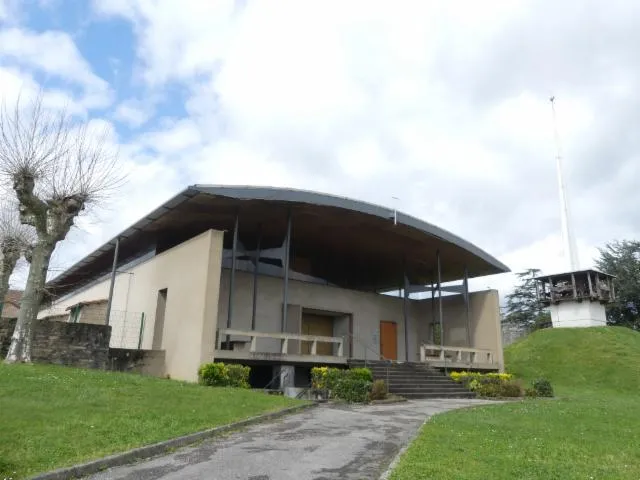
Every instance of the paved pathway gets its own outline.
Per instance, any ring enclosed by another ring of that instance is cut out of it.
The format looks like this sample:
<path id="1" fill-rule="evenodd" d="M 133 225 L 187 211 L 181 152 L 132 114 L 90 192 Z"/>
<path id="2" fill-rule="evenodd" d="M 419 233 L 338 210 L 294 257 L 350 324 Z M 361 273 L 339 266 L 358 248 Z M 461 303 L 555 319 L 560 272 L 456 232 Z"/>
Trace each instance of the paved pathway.
<path id="1" fill-rule="evenodd" d="M 107 470 L 89 478 L 96 480 L 116 479 L 121 480 L 188 480 L 192 479 L 213 480 L 347 480 L 376 479 L 387 467 L 399 450 L 413 438 L 427 417 L 451 409 L 488 403 L 480 400 L 458 399 L 412 401 L 398 404 L 369 406 L 322 406 L 272 422 L 251 427 L 238 432 L 206 441 L 197 446 L 182 449 L 174 453 L 128 466 Z"/>

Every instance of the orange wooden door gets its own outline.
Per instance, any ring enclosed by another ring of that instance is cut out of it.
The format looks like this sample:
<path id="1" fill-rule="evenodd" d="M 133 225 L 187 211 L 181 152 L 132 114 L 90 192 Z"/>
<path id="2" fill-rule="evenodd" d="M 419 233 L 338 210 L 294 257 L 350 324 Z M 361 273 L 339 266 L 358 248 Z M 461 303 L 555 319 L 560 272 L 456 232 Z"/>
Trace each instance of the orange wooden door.
<path id="1" fill-rule="evenodd" d="M 383 357 L 390 360 L 397 360 L 397 327 L 396 323 L 387 321 L 380 321 L 380 352 Z"/>

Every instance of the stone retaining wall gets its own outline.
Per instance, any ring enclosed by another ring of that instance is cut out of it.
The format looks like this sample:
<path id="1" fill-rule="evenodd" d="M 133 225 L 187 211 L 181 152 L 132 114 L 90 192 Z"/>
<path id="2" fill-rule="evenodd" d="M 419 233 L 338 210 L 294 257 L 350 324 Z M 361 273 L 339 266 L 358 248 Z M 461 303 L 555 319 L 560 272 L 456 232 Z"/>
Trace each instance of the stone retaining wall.
<path id="1" fill-rule="evenodd" d="M 34 334 L 32 348 L 32 360 L 37 363 L 49 363 L 66 365 L 85 368 L 93 368 L 106 369 L 108 365 L 109 345 L 111 330 L 111 326 L 79 323 L 69 323 L 45 320 L 37 320 L 34 324 Z M 16 319 L 0 319 L 0 358 L 4 358 L 7 353 L 15 326 Z"/>

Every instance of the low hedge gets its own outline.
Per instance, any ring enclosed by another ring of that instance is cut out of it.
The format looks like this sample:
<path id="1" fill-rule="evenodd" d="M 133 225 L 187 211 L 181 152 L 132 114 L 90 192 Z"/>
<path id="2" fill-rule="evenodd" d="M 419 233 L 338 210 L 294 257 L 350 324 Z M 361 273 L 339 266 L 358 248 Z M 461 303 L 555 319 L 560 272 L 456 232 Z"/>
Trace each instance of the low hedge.
<path id="1" fill-rule="evenodd" d="M 250 388 L 249 380 L 250 372 L 250 367 L 237 364 L 225 364 L 222 362 L 212 362 L 201 365 L 198 371 L 198 375 L 199 383 L 203 385 L 221 387 Z"/>
<path id="2" fill-rule="evenodd" d="M 343 369 L 324 367 L 315 367 L 311 369 L 312 387 L 316 390 L 328 392 L 329 398 L 341 400 L 351 403 L 364 403 L 369 401 L 373 383 L 373 377 L 371 371 L 366 368 Z"/>
<path id="3" fill-rule="evenodd" d="M 483 397 L 521 397 L 524 395 L 531 397 L 549 397 L 553 396 L 553 389 L 549 381 L 545 379 L 539 379 L 534 381 L 531 387 L 524 389 L 520 381 L 514 378 L 513 374 L 505 373 L 486 373 L 462 371 L 458 372 L 451 372 L 450 377 L 455 381 L 464 385 L 465 387 Z"/>

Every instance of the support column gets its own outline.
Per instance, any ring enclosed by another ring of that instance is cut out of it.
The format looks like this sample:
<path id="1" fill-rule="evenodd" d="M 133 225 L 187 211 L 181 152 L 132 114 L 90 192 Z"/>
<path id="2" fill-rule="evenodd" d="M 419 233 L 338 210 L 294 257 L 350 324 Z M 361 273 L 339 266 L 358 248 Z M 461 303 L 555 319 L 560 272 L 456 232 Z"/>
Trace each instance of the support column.
<path id="1" fill-rule="evenodd" d="M 117 266 L 119 254 L 119 250 L 120 240 L 117 236 L 115 245 L 113 261 L 111 275 L 107 306 L 105 322 L 105 325 L 109 325 L 110 319 L 115 281 L 117 271 Z"/>
<path id="2" fill-rule="evenodd" d="M 468 269 L 465 265 L 464 272 L 464 299 L 465 303 L 466 323 L 467 343 L 468 347 L 472 347 L 471 341 L 470 322 L 470 307 L 469 286 Z"/>
<path id="3" fill-rule="evenodd" d="M 289 210 L 288 216 L 286 237 L 285 238 L 285 248 L 283 266 L 284 271 L 283 274 L 284 283 L 283 288 L 283 301 L 281 323 L 281 332 L 285 332 L 287 319 L 288 299 L 289 264 L 290 258 L 291 233 L 292 219 L 291 212 Z"/>
<path id="4" fill-rule="evenodd" d="M 431 323 L 432 341 L 435 345 L 435 335 L 436 315 L 436 306 L 435 297 L 436 279 L 432 279 L 431 290 Z"/>
<path id="5" fill-rule="evenodd" d="M 256 250 L 253 280 L 253 296 L 251 324 L 251 330 L 255 330 L 256 319 L 257 305 L 258 283 L 260 254 L 261 252 L 262 227 L 260 224 L 258 232 L 258 237 Z"/>
<path id="6" fill-rule="evenodd" d="M 230 277 L 229 287 L 228 310 L 226 329 L 228 329 L 232 327 L 233 310 L 233 300 L 235 285 L 235 278 L 238 236 L 239 220 L 239 214 L 236 212 L 232 241 L 232 253 Z M 226 337 L 227 348 L 229 348 L 230 337 L 228 334 Z"/>
<path id="7" fill-rule="evenodd" d="M 408 279 L 406 275 L 406 264 L 407 263 L 403 262 L 403 278 L 404 282 L 403 295 L 403 311 L 404 333 L 405 354 L 405 358 L 408 363 L 410 361 L 408 348 L 409 342 L 408 309 L 408 291 L 409 283 Z"/>
<path id="8" fill-rule="evenodd" d="M 437 260 L 437 271 L 438 293 L 438 300 L 439 298 L 438 307 L 438 312 L 440 328 L 440 345 L 442 349 L 444 346 L 444 339 L 443 316 L 442 288 L 441 270 L 441 266 L 440 251 L 438 250 L 436 254 Z M 447 373 L 446 362 L 446 355 L 445 357 L 445 364 L 444 368 L 445 370 L 445 374 Z"/>

